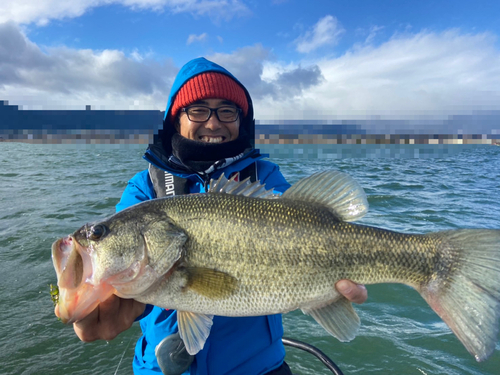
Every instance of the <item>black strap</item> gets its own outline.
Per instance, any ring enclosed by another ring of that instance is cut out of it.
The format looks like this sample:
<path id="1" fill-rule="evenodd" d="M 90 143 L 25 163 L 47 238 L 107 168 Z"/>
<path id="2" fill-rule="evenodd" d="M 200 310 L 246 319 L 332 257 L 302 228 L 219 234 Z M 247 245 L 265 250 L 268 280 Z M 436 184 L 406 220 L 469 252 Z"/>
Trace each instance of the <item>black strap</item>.
<path id="1" fill-rule="evenodd" d="M 183 195 L 189 193 L 189 189 L 187 185 L 187 179 L 176 176 L 155 166 L 150 163 L 148 170 L 156 195 L 156 198 L 160 198 L 168 196 Z"/>
<path id="2" fill-rule="evenodd" d="M 257 170 L 256 161 L 245 168 L 240 172 L 240 181 L 241 181 L 249 177 L 250 177 L 250 182 L 254 182 L 257 181 Z"/>
<path id="3" fill-rule="evenodd" d="M 187 179 L 172 174 L 157 167 L 150 163 L 148 170 L 156 195 L 156 198 L 160 198 L 168 196 L 182 195 L 189 194 L 189 188 Z M 243 180 L 250 176 L 251 183 L 257 181 L 257 172 L 256 163 L 252 163 L 241 171 L 239 172 L 239 180 Z"/>

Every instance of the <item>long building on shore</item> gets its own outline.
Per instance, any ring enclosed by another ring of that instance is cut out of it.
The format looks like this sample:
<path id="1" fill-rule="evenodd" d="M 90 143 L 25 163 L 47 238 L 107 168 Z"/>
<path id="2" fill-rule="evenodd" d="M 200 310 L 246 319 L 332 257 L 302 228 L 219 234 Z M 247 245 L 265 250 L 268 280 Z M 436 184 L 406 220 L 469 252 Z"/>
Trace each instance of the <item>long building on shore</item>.
<path id="1" fill-rule="evenodd" d="M 94 110 L 88 105 L 85 110 L 24 110 L 5 101 L 0 101 L 0 141 L 10 141 L 40 143 L 151 143 L 154 135 L 162 126 L 164 112 L 157 110 Z M 293 121 L 257 122 L 255 138 L 257 145 L 290 144 L 497 144 L 500 140 L 500 134 L 483 134 L 436 131 L 436 134 L 424 133 L 410 129 L 397 132 L 368 132 L 366 126 L 354 120 L 316 121 L 295 120 Z"/>

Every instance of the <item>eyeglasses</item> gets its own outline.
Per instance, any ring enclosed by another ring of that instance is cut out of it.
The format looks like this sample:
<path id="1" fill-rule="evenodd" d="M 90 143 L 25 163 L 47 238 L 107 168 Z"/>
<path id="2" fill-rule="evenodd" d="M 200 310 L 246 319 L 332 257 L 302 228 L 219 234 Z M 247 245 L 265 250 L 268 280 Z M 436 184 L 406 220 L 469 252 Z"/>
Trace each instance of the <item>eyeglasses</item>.
<path id="1" fill-rule="evenodd" d="M 180 109 L 182 112 L 186 112 L 189 120 L 193 122 L 204 122 L 208 121 L 214 111 L 218 119 L 221 122 L 227 123 L 236 121 L 238 119 L 239 115 L 242 110 L 239 108 L 231 106 L 224 106 L 217 108 L 211 108 L 204 106 L 192 106 Z"/>

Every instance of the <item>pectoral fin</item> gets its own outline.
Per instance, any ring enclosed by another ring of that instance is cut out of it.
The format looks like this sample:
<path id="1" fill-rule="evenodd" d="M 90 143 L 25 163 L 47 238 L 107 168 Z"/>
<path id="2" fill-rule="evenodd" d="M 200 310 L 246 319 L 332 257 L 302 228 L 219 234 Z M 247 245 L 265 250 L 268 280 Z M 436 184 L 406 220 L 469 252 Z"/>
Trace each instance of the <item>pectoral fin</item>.
<path id="1" fill-rule="evenodd" d="M 184 311 L 177 311 L 178 330 L 181 338 L 184 342 L 186 349 L 189 354 L 194 355 L 203 349 L 205 343 L 210 333 L 211 327 L 213 323 L 213 315 L 198 314 Z"/>
<path id="2" fill-rule="evenodd" d="M 206 268 L 189 267 L 186 268 L 187 278 L 187 283 L 186 287 L 203 296 L 213 299 L 221 299 L 232 295 L 238 286 L 238 282 L 236 278 L 226 273 Z"/>
<path id="3" fill-rule="evenodd" d="M 351 303 L 346 298 L 342 297 L 334 302 L 321 308 L 311 309 L 302 309 L 303 313 L 312 316 L 325 330 L 338 339 L 343 342 L 350 341 L 355 337 L 360 326 L 360 321 L 358 315 L 354 310 Z"/>

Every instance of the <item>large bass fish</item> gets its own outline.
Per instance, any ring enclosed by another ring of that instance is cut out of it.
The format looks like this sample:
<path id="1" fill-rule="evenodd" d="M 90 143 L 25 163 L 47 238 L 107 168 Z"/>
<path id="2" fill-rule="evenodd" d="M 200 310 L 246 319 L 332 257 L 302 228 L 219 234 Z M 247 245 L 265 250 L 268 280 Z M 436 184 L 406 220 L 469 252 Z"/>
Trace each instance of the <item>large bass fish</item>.
<path id="1" fill-rule="evenodd" d="M 311 316 L 328 332 L 342 341 L 353 340 L 360 325 L 359 318 L 349 302 L 336 291 L 335 284 L 341 278 L 364 284 L 385 283 L 403 283 L 416 289 L 478 361 L 486 359 L 495 349 L 500 311 L 500 229 L 466 229 L 423 234 L 406 234 L 350 223 L 366 214 L 368 206 L 364 191 L 352 178 L 342 172 L 328 171 L 303 179 L 278 198 L 257 183 L 214 180 L 209 193 L 150 200 L 133 206 L 106 219 L 85 225 L 69 236 L 56 241 L 52 247 L 52 256 L 58 279 L 60 316 L 64 322 L 73 322 L 83 318 L 111 294 L 178 311 L 179 331 L 189 353 L 194 354 L 201 350 L 210 332 L 213 315 L 230 316 L 252 316 L 282 313 L 298 309 Z"/>

